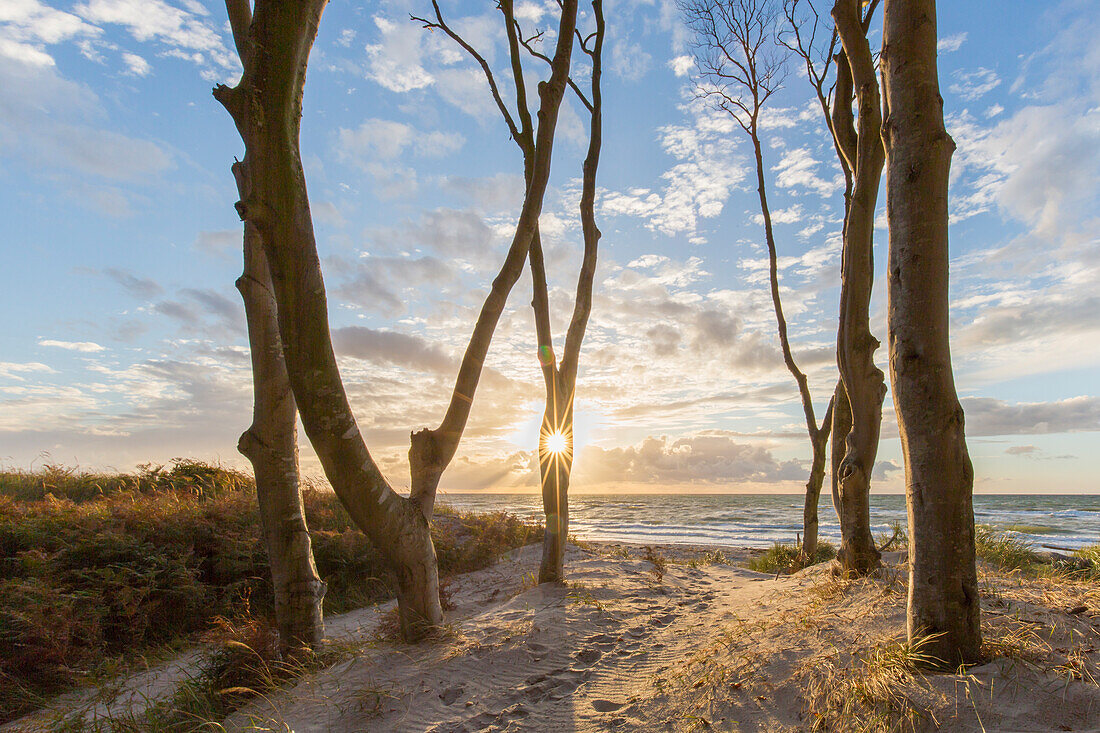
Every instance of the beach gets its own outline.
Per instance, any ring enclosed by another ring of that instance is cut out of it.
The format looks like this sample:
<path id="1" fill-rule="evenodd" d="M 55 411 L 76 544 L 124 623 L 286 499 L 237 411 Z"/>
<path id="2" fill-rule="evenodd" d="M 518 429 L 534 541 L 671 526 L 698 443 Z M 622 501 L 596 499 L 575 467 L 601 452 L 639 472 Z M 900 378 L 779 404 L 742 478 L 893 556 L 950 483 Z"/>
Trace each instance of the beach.
<path id="1" fill-rule="evenodd" d="M 901 553 L 886 553 L 883 569 L 872 579 L 837 581 L 824 563 L 791 575 L 765 575 L 736 566 L 754 551 L 676 546 L 655 548 L 611 543 L 569 549 L 568 581 L 565 585 L 530 586 L 529 575 L 537 569 L 538 547 L 515 552 L 492 568 L 463 578 L 455 591 L 447 629 L 437 640 L 420 646 L 375 641 L 360 655 L 241 712 L 226 722 L 228 730 L 361 731 L 624 731 L 673 730 L 784 731 L 881 729 L 878 723 L 892 718 L 901 730 L 1095 730 L 1100 724 L 1100 690 L 1095 681 L 1100 654 L 1100 587 L 1089 583 L 1065 591 L 983 570 L 986 643 L 1006 655 L 960 674 L 924 675 L 907 668 L 904 644 L 905 560 Z M 360 616 L 360 626 L 329 630 L 369 637 L 385 607 Z"/>
<path id="2" fill-rule="evenodd" d="M 445 627 L 437 636 L 419 645 L 403 644 L 393 633 L 394 602 L 327 618 L 328 643 L 345 651 L 341 662 L 258 697 L 221 723 L 227 731 L 352 731 L 457 733 L 479 731 L 727 731 L 906 730 L 999 731 L 1100 730 L 1100 585 L 1003 572 L 980 563 L 984 639 L 992 661 L 947 675 L 918 672 L 919 652 L 905 646 L 904 614 L 906 583 L 904 552 L 885 552 L 882 569 L 869 579 L 838 580 L 825 562 L 790 575 L 754 572 L 743 567 L 760 549 L 679 545 L 651 546 L 611 541 L 568 546 L 565 584 L 534 585 L 541 548 L 534 544 L 508 553 L 490 568 L 452 578 L 444 590 L 449 602 Z M 132 730 L 143 712 L 189 673 L 166 665 L 146 672 L 81 711 L 90 730 Z M 52 730 L 59 717 L 41 713 L 3 727 L 4 731 Z M 70 700 L 69 716 L 81 708 Z"/>

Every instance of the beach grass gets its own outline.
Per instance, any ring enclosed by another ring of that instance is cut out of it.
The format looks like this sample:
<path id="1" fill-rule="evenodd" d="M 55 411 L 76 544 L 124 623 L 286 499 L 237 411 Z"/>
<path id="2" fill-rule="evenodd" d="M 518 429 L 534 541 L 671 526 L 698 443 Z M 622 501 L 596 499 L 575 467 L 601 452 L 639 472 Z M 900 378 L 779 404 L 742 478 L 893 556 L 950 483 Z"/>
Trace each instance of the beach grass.
<path id="1" fill-rule="evenodd" d="M 805 557 L 801 544 L 776 542 L 762 554 L 749 560 L 746 566 L 751 570 L 764 573 L 791 573 L 817 563 L 828 561 L 836 557 L 836 547 L 830 543 L 822 541 L 818 545 L 815 556 L 811 559 Z"/>
<path id="2" fill-rule="evenodd" d="M 251 475 L 236 470 L 180 458 L 165 466 L 146 465 L 129 474 L 94 472 L 51 465 L 36 471 L 0 471 L 0 642 L 6 650 L 0 658 L 0 723 L 40 706 L 58 692 L 115 677 L 123 669 L 170 655 L 201 637 L 218 642 L 228 625 L 247 628 L 272 622 L 273 600 Z M 392 584 L 382 556 L 353 524 L 338 499 L 319 482 L 304 482 L 303 498 L 319 572 L 328 585 L 325 613 L 339 613 L 393 597 Z M 501 553 L 537 540 L 542 530 L 505 513 L 473 514 L 438 506 L 432 530 L 441 576 L 453 575 L 488 566 Z"/>

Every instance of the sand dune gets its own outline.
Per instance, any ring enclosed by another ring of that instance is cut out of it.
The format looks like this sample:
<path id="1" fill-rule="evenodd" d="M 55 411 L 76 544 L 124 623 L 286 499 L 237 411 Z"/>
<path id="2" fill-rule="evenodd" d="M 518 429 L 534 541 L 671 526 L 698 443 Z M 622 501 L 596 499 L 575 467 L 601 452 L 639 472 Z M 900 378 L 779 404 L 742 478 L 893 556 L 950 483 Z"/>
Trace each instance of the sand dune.
<path id="1" fill-rule="evenodd" d="M 1074 613 L 1011 600 L 1012 589 L 987 586 L 987 638 L 1008 656 L 963 675 L 919 675 L 904 668 L 904 578 L 901 555 L 893 553 L 878 578 L 838 583 L 823 565 L 777 579 L 727 564 L 699 562 L 700 552 L 665 547 L 666 563 L 643 560 L 641 548 L 619 546 L 569 550 L 569 584 L 524 588 L 524 578 L 537 567 L 537 548 L 525 548 L 491 569 L 462 577 L 455 588 L 449 626 L 438 640 L 417 646 L 375 641 L 353 659 L 311 677 L 225 721 L 227 730 L 466 732 L 487 731 L 729 730 L 734 731 L 857 730 L 895 721 L 897 730 L 1100 730 L 1100 689 L 1096 685 L 1100 626 L 1095 585 L 1081 587 L 1089 610 Z M 329 625 L 331 634 L 370 639 L 386 608 L 351 615 Z"/>

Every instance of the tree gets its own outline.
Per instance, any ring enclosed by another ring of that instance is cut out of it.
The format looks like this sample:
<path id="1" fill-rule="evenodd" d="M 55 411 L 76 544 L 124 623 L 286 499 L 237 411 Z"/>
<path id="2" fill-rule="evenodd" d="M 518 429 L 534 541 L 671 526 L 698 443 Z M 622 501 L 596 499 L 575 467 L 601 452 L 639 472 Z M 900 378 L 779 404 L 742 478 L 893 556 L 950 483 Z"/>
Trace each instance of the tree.
<path id="1" fill-rule="evenodd" d="M 590 115 L 589 149 L 583 165 L 580 211 L 584 241 L 584 252 L 573 313 L 560 366 L 554 354 L 547 283 L 541 239 L 537 225 L 528 256 L 532 275 L 533 289 L 532 306 L 535 318 L 538 357 L 544 378 L 546 397 L 538 448 L 541 484 L 546 522 L 539 583 L 557 581 L 563 577 L 564 544 L 568 528 L 568 487 L 573 455 L 573 406 L 580 348 L 591 309 L 592 294 L 600 232 L 595 223 L 594 208 L 596 175 L 602 142 L 602 50 L 605 27 L 601 0 L 592 0 L 595 28 L 587 37 L 575 30 L 577 44 L 591 61 L 590 99 L 570 77 L 569 84 Z M 521 47 L 553 68 L 553 60 L 535 47 L 541 32 L 525 38 L 515 17 L 512 0 L 502 0 L 497 5 L 503 17 L 508 46 L 512 82 L 515 92 L 515 112 L 506 104 L 494 74 L 484 55 L 458 34 L 444 18 L 437 2 L 433 1 L 434 19 L 410 16 L 428 30 L 441 30 L 466 51 L 482 69 L 495 103 L 523 157 L 526 185 L 531 185 L 536 153 L 536 131 L 529 108 Z"/>
<path id="2" fill-rule="evenodd" d="M 538 447 L 542 492 L 546 525 L 539 576 L 539 583 L 560 582 L 564 577 L 564 549 L 568 534 L 568 491 L 574 453 L 574 406 L 580 349 L 590 314 L 600 232 L 595 221 L 594 207 L 597 171 L 602 143 L 602 52 L 605 30 L 602 0 L 592 0 L 595 28 L 586 38 L 577 33 L 578 44 L 591 61 L 590 98 L 574 85 L 574 90 L 590 114 L 589 145 L 582 171 L 582 189 L 579 207 L 584 241 L 584 250 L 573 311 L 560 364 L 555 364 L 547 282 L 541 245 L 538 239 L 534 241 L 529 255 L 534 291 L 532 305 L 534 309 L 539 358 L 546 389 L 545 406 Z"/>
<path id="3" fill-rule="evenodd" d="M 841 379 L 834 396 L 832 481 L 834 504 L 840 521 L 842 541 L 837 560 L 843 574 L 865 575 L 879 565 L 880 555 L 871 536 L 869 507 L 870 479 L 877 453 L 881 420 L 881 404 L 886 392 L 883 375 L 873 361 L 879 343 L 870 332 L 869 311 L 873 279 L 873 239 L 875 208 L 884 159 L 880 133 L 881 117 L 878 81 L 866 34 L 879 0 L 871 0 L 862 15 L 859 0 L 837 0 L 832 10 L 835 27 L 828 45 L 819 50 L 815 43 L 822 29 L 819 14 L 812 0 L 807 0 L 805 13 L 800 10 L 801 0 L 789 0 L 783 5 L 789 29 L 785 45 L 804 60 L 808 79 L 815 91 L 845 178 L 845 196 L 837 357 Z M 837 71 L 831 104 L 825 86 L 832 65 Z M 853 123 L 852 101 L 858 104 L 858 127 Z"/>
<path id="4" fill-rule="evenodd" d="M 797 366 L 790 348 L 787 325 L 780 296 L 777 253 L 770 209 L 767 199 L 765 173 L 760 135 L 760 116 L 769 98 L 781 87 L 785 73 L 786 57 L 777 38 L 781 12 L 779 3 L 773 0 L 680 0 L 680 9 L 690 30 L 694 33 L 694 56 L 700 80 L 696 93 L 731 116 L 751 140 L 755 159 L 759 200 L 769 258 L 770 289 L 784 364 L 797 383 L 812 450 L 812 463 L 805 494 L 803 555 L 810 562 L 816 554 L 818 535 L 818 503 L 824 478 L 826 451 L 831 430 L 834 405 L 831 399 L 821 424 L 817 423 L 807 377 Z"/>
<path id="5" fill-rule="evenodd" d="M 541 209 L 548 178 L 558 111 L 568 78 L 576 16 L 576 0 L 564 1 L 550 80 L 540 87 L 539 129 L 533 173 L 510 249 L 483 305 L 460 367 L 446 415 L 438 428 L 412 434 L 410 453 L 412 487 L 408 500 L 395 492 L 378 469 L 359 431 L 338 370 L 327 319 L 327 303 L 300 156 L 299 133 L 306 64 L 326 0 L 257 0 L 254 14 L 248 0 L 227 0 L 228 13 L 245 74 L 234 88 L 219 84 L 213 93 L 232 116 L 247 151 L 236 172 L 247 195 L 235 205 L 242 219 L 257 230 L 269 267 L 288 377 L 306 432 L 332 486 L 352 518 L 387 559 L 395 575 L 403 637 L 414 641 L 442 622 L 437 565 L 429 528 L 439 478 L 455 453 L 468 417 L 485 357 L 510 290 L 521 273 Z"/>
<path id="6" fill-rule="evenodd" d="M 252 423 L 238 440 L 238 449 L 253 465 L 262 530 L 272 576 L 280 651 L 287 656 L 302 648 L 316 649 L 324 638 L 322 602 L 326 587 L 319 576 L 314 562 L 299 482 L 297 431 L 297 412 L 284 361 L 271 282 L 259 230 L 253 224 L 245 220 L 243 241 L 244 269 L 236 284 L 244 303 L 252 366 L 254 402 Z M 242 163 L 234 163 L 233 171 L 241 201 L 250 199 L 249 182 Z M 227 3 L 231 16 L 243 8 Z"/>
<path id="7" fill-rule="evenodd" d="M 314 562 L 299 482 L 297 431 L 297 412 L 284 361 L 270 277 L 258 231 L 246 222 L 244 238 L 244 271 L 236 284 L 244 301 L 252 364 L 254 400 L 253 423 L 239 438 L 238 450 L 251 461 L 254 472 L 261 523 L 273 581 L 276 621 L 281 652 L 286 656 L 301 648 L 317 649 L 324 637 L 322 602 L 326 587 L 319 576 Z M 238 175 L 239 194 L 242 200 L 248 199 L 247 180 Z M 234 164 L 234 173 L 241 172 L 241 164 Z"/>
<path id="8" fill-rule="evenodd" d="M 842 280 L 837 348 L 840 373 L 852 425 L 844 438 L 845 452 L 837 471 L 842 539 L 837 561 L 845 574 L 867 574 L 879 565 L 880 555 L 871 536 L 869 510 L 870 482 L 879 444 L 882 403 L 886 390 L 882 371 L 875 365 L 874 354 L 879 345 L 869 328 L 870 302 L 874 276 L 873 241 L 875 211 L 884 158 L 881 136 L 880 97 L 874 62 L 866 36 L 878 0 L 871 0 L 865 16 L 861 16 L 860 0 L 837 0 L 831 12 L 844 50 L 837 56 L 837 79 L 834 115 L 837 146 L 854 178 L 851 195 L 847 198 L 843 233 Z M 851 105 L 853 91 L 858 107 L 858 124 L 853 131 Z"/>
<path id="9" fill-rule="evenodd" d="M 973 472 L 964 437 L 964 415 L 955 390 L 949 346 L 948 183 L 954 142 L 945 130 L 937 69 L 937 29 L 935 0 L 885 0 L 882 60 L 885 118 L 882 133 L 886 156 L 889 235 L 888 282 L 889 368 L 905 466 L 909 537 L 909 580 L 907 629 L 910 640 L 927 639 L 926 651 L 947 667 L 979 660 L 981 642 L 972 497 Z"/>

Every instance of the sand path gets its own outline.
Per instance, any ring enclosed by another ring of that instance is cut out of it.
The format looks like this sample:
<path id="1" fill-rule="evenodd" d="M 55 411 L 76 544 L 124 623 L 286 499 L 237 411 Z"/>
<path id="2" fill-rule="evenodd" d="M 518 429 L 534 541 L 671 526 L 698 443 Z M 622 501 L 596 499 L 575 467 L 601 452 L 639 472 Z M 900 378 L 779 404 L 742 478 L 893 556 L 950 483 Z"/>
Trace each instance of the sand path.
<path id="1" fill-rule="evenodd" d="M 231 731 L 261 728 L 309 733 L 316 731 L 403 731 L 413 732 L 649 730 L 668 721 L 660 705 L 661 689 L 677 664 L 719 636 L 725 624 L 779 589 L 797 581 L 786 577 L 778 579 L 725 564 L 696 567 L 669 563 L 660 574 L 652 561 L 571 549 L 567 560 L 568 584 L 515 589 L 516 581 L 537 568 L 537 548 L 526 548 L 489 570 L 467 576 L 456 617 L 441 640 L 420 646 L 383 643 L 226 722 Z M 498 597 L 519 590 L 515 596 L 463 617 L 464 601 L 475 603 L 484 592 L 484 576 L 495 576 Z M 744 723 L 753 729 L 752 717 L 768 717 L 762 707 L 745 710 Z"/>

